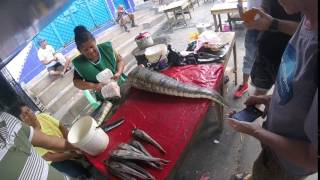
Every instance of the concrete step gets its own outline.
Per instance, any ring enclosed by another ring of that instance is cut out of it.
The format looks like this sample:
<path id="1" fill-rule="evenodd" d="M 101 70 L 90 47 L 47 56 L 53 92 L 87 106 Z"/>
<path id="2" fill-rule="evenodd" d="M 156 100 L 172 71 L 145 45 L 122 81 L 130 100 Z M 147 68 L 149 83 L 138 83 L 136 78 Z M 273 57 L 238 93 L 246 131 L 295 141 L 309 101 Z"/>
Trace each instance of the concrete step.
<path id="1" fill-rule="evenodd" d="M 89 103 L 82 93 L 82 90 L 77 89 L 72 83 L 73 71 L 68 72 L 64 78 L 55 80 L 49 78 L 47 71 L 44 72 L 35 82 L 32 87 L 28 86 L 33 93 L 37 94 L 41 101 L 46 105 L 48 112 L 53 114 L 58 119 L 62 121 L 63 123 L 71 125 L 72 122 L 81 115 L 88 113 L 91 109 Z M 143 9 L 135 12 L 136 22 L 139 26 L 135 28 L 130 28 L 130 33 L 125 32 L 117 25 L 114 26 L 103 32 L 98 35 L 97 41 L 99 43 L 106 41 L 112 41 L 114 48 L 118 50 L 123 57 L 125 62 L 125 69 L 124 73 L 127 74 L 137 65 L 135 58 L 131 53 L 133 49 L 137 47 L 134 38 L 139 32 L 146 30 L 152 34 L 157 30 L 152 30 L 154 26 L 159 26 L 166 20 L 164 14 L 155 14 L 153 10 Z M 79 53 L 76 48 L 69 52 L 67 56 L 75 56 Z"/>
<path id="2" fill-rule="evenodd" d="M 24 86 L 24 88 L 29 90 L 36 95 L 37 95 L 41 92 L 53 82 L 56 78 L 49 76 L 48 72 L 46 69 L 40 73 L 34 78 Z"/>
<path id="3" fill-rule="evenodd" d="M 71 70 L 67 72 L 64 77 L 57 79 L 54 81 L 44 89 L 37 95 L 43 104 L 45 105 L 49 104 L 51 100 L 55 98 L 56 95 L 60 92 L 67 86 L 71 83 L 73 83 L 73 70 Z"/>
<path id="4" fill-rule="evenodd" d="M 143 26 L 138 26 L 140 27 L 133 28 L 129 33 L 124 36 L 120 37 L 113 42 L 111 43 L 119 44 L 116 49 L 124 58 L 125 60 L 125 64 L 127 64 L 130 59 L 134 58 L 132 54 L 131 55 L 132 52 L 137 46 L 134 40 L 135 36 L 140 32 L 144 30 L 150 31 L 152 29 L 144 29 Z M 164 15 L 160 14 L 158 15 L 156 15 L 152 16 L 144 21 L 144 24 L 146 24 L 151 27 L 163 21 L 163 19 Z M 121 40 L 123 40 L 123 41 L 120 45 Z"/>
<path id="5" fill-rule="evenodd" d="M 62 123 L 68 127 L 70 127 L 73 121 L 79 117 L 80 116 L 82 116 L 87 113 L 85 110 L 89 105 L 90 107 L 89 103 L 84 95 L 82 90 L 78 90 L 74 95 L 69 101 L 69 102 L 61 107 L 58 111 L 54 113 L 54 117 L 55 117 L 61 121 Z"/>
<path id="6" fill-rule="evenodd" d="M 53 114 L 59 110 L 64 105 L 69 103 L 71 99 L 79 90 L 78 88 L 74 87 L 73 83 L 71 83 L 67 86 L 61 91 L 48 103 L 46 107 L 47 107 L 48 111 L 52 113 Z"/>
<path id="7" fill-rule="evenodd" d="M 141 32 L 152 27 L 154 25 L 158 23 L 164 16 L 165 15 L 159 14 L 157 15 L 147 16 L 143 18 L 143 19 L 140 23 L 138 22 L 137 21 L 138 27 L 132 28 L 130 28 L 130 32 L 122 33 L 122 34 L 111 39 L 112 43 L 114 47 L 117 47 L 117 49 L 123 49 L 124 46 L 126 46 L 127 42 L 134 41 L 134 38 Z"/>
<path id="8" fill-rule="evenodd" d="M 97 42 L 100 43 L 107 41 L 111 41 L 115 38 L 123 35 L 128 33 L 124 31 L 125 30 L 118 25 L 120 24 L 116 24 L 105 31 L 99 34 L 98 35 Z M 134 12 L 136 24 L 140 25 L 139 24 L 144 21 L 145 16 L 150 16 L 150 13 L 152 13 L 152 16 L 154 12 L 153 12 L 149 10 L 146 9 L 142 10 L 141 10 Z M 128 25 L 131 31 L 131 29 L 129 23 Z"/>

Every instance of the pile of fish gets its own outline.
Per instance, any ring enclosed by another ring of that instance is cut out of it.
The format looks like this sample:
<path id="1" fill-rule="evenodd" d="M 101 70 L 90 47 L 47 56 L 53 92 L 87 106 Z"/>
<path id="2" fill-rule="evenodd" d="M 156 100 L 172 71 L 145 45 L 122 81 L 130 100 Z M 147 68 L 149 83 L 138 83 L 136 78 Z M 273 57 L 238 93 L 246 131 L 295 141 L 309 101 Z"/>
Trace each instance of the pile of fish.
<path id="1" fill-rule="evenodd" d="M 113 150 L 110 154 L 110 158 L 105 163 L 108 167 L 108 171 L 113 175 L 123 180 L 133 180 L 137 179 L 150 180 L 155 180 L 155 177 L 149 173 L 143 168 L 139 165 L 145 165 L 161 170 L 169 161 L 156 157 L 152 156 L 144 147 L 138 140 L 132 140 L 128 143 L 122 143 L 118 145 L 117 149 Z M 153 145 L 158 149 L 164 154 L 167 152 L 162 148 L 160 144 L 155 141 L 152 137 L 142 130 L 135 127 L 132 132 L 133 137 Z"/>
<path id="2" fill-rule="evenodd" d="M 224 101 L 223 97 L 216 91 L 195 85 L 182 83 L 172 78 L 161 73 L 155 72 L 139 66 L 138 66 L 128 74 L 128 80 L 132 87 L 143 90 L 156 93 L 176 96 L 192 98 L 202 98 L 209 99 L 223 106 L 228 107 L 228 106 Z"/>

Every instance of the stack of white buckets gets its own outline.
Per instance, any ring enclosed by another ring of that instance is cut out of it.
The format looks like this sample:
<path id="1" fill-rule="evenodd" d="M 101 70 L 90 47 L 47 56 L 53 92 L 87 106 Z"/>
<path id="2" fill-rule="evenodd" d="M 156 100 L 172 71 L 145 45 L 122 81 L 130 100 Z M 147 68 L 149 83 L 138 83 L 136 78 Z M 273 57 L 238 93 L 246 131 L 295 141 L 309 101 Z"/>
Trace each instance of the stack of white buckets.
<path id="1" fill-rule="evenodd" d="M 74 123 L 71 128 L 68 134 L 68 140 L 72 145 L 89 154 L 90 155 L 95 156 L 99 154 L 105 150 L 106 149 L 109 142 L 109 138 L 107 134 L 99 127 L 98 126 L 96 122 L 92 117 L 88 116 L 84 116 Z"/>

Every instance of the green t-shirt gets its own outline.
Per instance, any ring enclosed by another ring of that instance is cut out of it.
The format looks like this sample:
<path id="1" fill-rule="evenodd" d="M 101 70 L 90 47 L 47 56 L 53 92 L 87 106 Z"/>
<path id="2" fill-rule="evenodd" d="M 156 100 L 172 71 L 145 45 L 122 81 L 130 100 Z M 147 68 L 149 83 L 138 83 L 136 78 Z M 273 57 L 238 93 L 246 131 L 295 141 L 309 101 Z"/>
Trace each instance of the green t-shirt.
<path id="1" fill-rule="evenodd" d="M 55 169 L 48 165 L 48 163 L 37 154 L 34 148 L 31 143 L 32 138 L 33 134 L 33 128 L 26 125 L 13 116 L 9 114 L 4 112 L 0 112 L 0 169 L 1 179 L 12 180 L 20 179 L 25 180 L 42 180 L 46 179 L 51 180 L 59 180 L 72 179 L 64 175 Z"/>

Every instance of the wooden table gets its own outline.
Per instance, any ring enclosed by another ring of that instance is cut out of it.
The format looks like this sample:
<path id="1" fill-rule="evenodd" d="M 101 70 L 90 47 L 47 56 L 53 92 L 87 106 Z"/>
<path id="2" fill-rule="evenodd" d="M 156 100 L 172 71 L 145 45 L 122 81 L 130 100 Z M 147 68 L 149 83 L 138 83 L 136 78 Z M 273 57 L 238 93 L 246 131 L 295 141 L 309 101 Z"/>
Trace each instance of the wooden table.
<path id="1" fill-rule="evenodd" d="M 190 3 L 188 0 L 178 0 L 180 1 L 175 1 L 163 7 L 160 11 L 162 10 L 166 15 L 172 29 L 173 25 L 177 23 L 177 17 L 180 12 L 183 17 L 183 19 L 186 26 L 187 24 L 185 16 L 185 13 L 188 13 L 190 17 L 191 20 L 191 14 L 189 9 Z M 172 23 L 170 20 L 169 13 L 171 12 L 173 13 L 173 17 L 174 21 Z"/>
<path id="2" fill-rule="evenodd" d="M 221 32 L 222 31 L 222 27 L 221 16 L 219 15 L 223 14 L 227 14 L 229 19 L 230 15 L 230 13 L 238 13 L 237 2 L 226 2 L 224 3 L 220 3 L 213 5 L 213 6 L 210 11 L 213 17 L 215 27 L 215 31 L 218 31 L 219 28 Z M 243 2 L 243 8 L 246 9 L 247 7 L 247 2 Z M 232 28 L 230 20 L 229 22 L 230 28 Z M 219 23 L 218 24 L 217 17 L 218 16 Z"/>
<path id="3" fill-rule="evenodd" d="M 224 73 L 226 68 L 231 56 L 231 52 L 233 52 L 233 63 L 234 65 L 233 72 L 235 76 L 235 85 L 237 85 L 237 58 L 236 45 L 235 32 L 211 32 L 213 33 L 217 33 L 218 37 L 221 39 L 222 43 L 229 43 L 230 46 L 225 56 L 223 61 L 224 65 Z M 223 107 L 220 107 L 218 114 L 219 117 L 223 119 L 224 114 L 224 110 Z M 222 82 L 220 86 L 220 90 L 224 96 L 225 91 L 224 82 Z"/>

